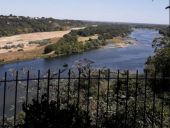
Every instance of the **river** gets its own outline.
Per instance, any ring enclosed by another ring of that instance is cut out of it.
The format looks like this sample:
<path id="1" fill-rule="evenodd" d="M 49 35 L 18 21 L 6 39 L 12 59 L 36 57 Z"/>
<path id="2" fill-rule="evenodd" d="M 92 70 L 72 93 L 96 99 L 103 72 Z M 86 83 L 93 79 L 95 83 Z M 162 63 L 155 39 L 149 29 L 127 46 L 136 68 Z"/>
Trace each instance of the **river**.
<path id="1" fill-rule="evenodd" d="M 160 36 L 158 32 L 159 31 L 157 31 L 153 29 L 134 29 L 134 31 L 128 36 L 137 40 L 137 43 L 124 48 L 116 48 L 113 44 L 109 44 L 99 49 L 88 51 L 86 52 L 73 55 L 59 57 L 46 59 L 40 58 L 32 60 L 23 61 L 6 64 L 0 66 L 0 76 L 2 76 L 4 72 L 8 72 L 12 70 L 18 70 L 20 71 L 25 70 L 30 70 L 34 72 L 38 70 L 42 70 L 40 71 L 45 72 L 49 69 L 53 69 L 51 70 L 56 71 L 60 68 L 63 68 L 63 64 L 68 64 L 68 68 L 69 68 L 73 67 L 78 60 L 82 60 L 86 59 L 90 60 L 94 62 L 91 66 L 97 68 L 109 68 L 115 70 L 119 69 L 122 70 L 126 70 L 128 69 L 132 71 L 138 70 L 142 72 L 145 65 L 144 65 L 148 57 L 152 55 L 154 51 L 152 47 L 152 42 L 155 38 Z"/>
<path id="2" fill-rule="evenodd" d="M 85 59 L 90 60 L 94 62 L 91 66 L 97 68 L 109 68 L 113 70 L 122 69 L 120 70 L 125 70 L 130 69 L 128 70 L 134 71 L 138 69 L 141 73 L 143 70 L 145 65 L 144 65 L 148 57 L 149 56 L 150 56 L 154 53 L 154 49 L 152 47 L 152 42 L 155 38 L 160 36 L 158 32 L 158 31 L 151 29 L 136 29 L 128 36 L 137 40 L 137 43 L 123 48 L 116 48 L 114 44 L 109 44 L 99 49 L 89 51 L 79 54 L 72 55 L 46 59 L 39 58 L 39 59 L 30 60 L 18 62 L 7 64 L 0 66 L 0 79 L 2 79 L 4 75 L 4 72 L 8 71 L 8 75 L 13 73 L 17 70 L 19 70 L 19 74 L 20 78 L 23 76 L 21 72 L 25 72 L 25 74 L 27 70 L 31 70 L 31 73 L 36 74 L 34 73 L 38 71 L 36 70 L 41 70 L 41 74 L 43 72 L 45 73 L 48 69 L 52 69 L 53 72 L 57 72 L 59 68 L 64 68 L 63 66 L 64 64 L 68 64 L 68 69 L 73 68 L 76 63 L 80 60 L 84 60 Z M 13 115 L 14 107 L 14 94 L 15 86 L 10 86 L 15 83 L 8 83 L 7 89 L 6 106 L 6 115 L 9 116 Z M 18 105 L 18 111 L 21 110 L 22 106 L 22 102 L 19 100 L 23 101 L 23 96 L 25 96 L 25 82 L 19 86 L 18 93 L 19 101 L 20 105 Z M 4 83 L 2 81 L 0 84 L 0 101 L 3 101 L 3 87 Z M 2 114 L 2 102 L 0 102 L 0 118 Z M 9 75 L 8 78 L 9 80 Z"/>

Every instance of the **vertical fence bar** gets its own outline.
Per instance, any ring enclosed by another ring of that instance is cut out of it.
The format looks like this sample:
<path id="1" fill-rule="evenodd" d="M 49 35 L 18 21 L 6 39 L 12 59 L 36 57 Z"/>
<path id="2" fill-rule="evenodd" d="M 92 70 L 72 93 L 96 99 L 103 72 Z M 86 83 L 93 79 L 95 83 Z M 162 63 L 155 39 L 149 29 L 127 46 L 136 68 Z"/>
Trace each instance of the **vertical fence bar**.
<path id="1" fill-rule="evenodd" d="M 168 121 L 170 122 L 170 104 L 170 100 L 168 100 L 168 105 L 169 109 L 168 107 L 169 111 L 168 109 L 169 113 L 169 115 L 168 113 L 169 117 Z M 168 128 L 170 128 L 170 123 L 168 124 Z"/>
<path id="2" fill-rule="evenodd" d="M 3 122 L 2 126 L 4 127 L 5 123 L 5 114 L 6 100 L 6 84 L 7 76 L 7 72 L 5 72 L 4 85 L 4 90 L 3 103 Z"/>
<path id="3" fill-rule="evenodd" d="M 89 104 L 90 100 L 89 102 L 90 94 L 90 89 L 91 75 L 91 71 L 89 69 L 88 76 L 88 81 L 87 94 L 87 114 L 89 114 Z"/>
<path id="4" fill-rule="evenodd" d="M 135 91 L 135 102 L 134 115 L 134 128 L 136 128 L 136 122 L 137 110 L 137 106 L 138 92 L 138 69 L 136 72 L 136 79 L 135 77 L 136 81 L 136 82 L 135 86 L 136 84 Z"/>
<path id="5" fill-rule="evenodd" d="M 27 73 L 27 79 L 26 92 L 26 108 L 27 110 L 28 100 L 28 95 L 29 83 L 29 70 Z"/>
<path id="6" fill-rule="evenodd" d="M 78 83 L 77 96 L 77 110 L 79 110 L 79 106 L 80 98 L 80 83 L 81 77 L 80 79 L 81 75 L 81 71 L 79 70 Z"/>
<path id="7" fill-rule="evenodd" d="M 25 105 L 27 111 L 28 106 L 28 98 L 29 84 L 29 70 L 27 73 L 27 78 L 26 91 L 26 105 L 25 103 L 26 107 Z M 27 125 L 28 120 L 26 115 L 26 123 L 25 121 L 26 125 L 26 128 L 28 128 L 28 123 Z"/>
<path id="8" fill-rule="evenodd" d="M 163 122 L 164 116 L 163 118 L 164 110 L 164 91 L 163 94 L 161 95 L 163 95 L 162 99 L 161 108 L 161 122 L 160 127 L 163 128 Z"/>
<path id="9" fill-rule="evenodd" d="M 87 109 L 86 122 L 89 127 L 89 119 L 88 121 L 89 111 L 90 99 L 89 100 L 90 96 L 90 91 L 91 77 L 91 72 L 89 68 L 88 76 L 88 80 L 87 93 L 87 108 L 85 109 Z"/>
<path id="10" fill-rule="evenodd" d="M 116 94 L 116 120 L 115 118 L 116 124 L 116 128 L 118 128 L 118 115 L 119 103 L 118 104 L 119 100 L 119 89 L 120 83 L 119 85 L 120 80 L 119 76 L 120 78 L 119 74 L 120 76 L 120 71 L 118 69 L 117 76 L 117 81 Z"/>
<path id="11" fill-rule="evenodd" d="M 71 71 L 69 70 L 68 76 L 69 74 L 68 78 L 68 82 L 67 95 L 67 109 L 69 106 L 70 94 L 70 83 L 71 75 Z"/>
<path id="12" fill-rule="evenodd" d="M 127 127 L 127 123 L 128 113 L 128 103 L 129 89 L 129 71 L 127 71 L 126 85 L 126 97 L 125 110 L 125 128 Z"/>
<path id="13" fill-rule="evenodd" d="M 106 113 L 108 117 L 108 113 L 109 103 L 109 96 L 110 84 L 110 70 L 108 68 L 108 75 L 107 82 L 108 80 L 107 91 L 107 104 Z"/>
<path id="14" fill-rule="evenodd" d="M 40 85 L 40 70 L 38 70 L 38 74 L 37 83 L 37 102 L 39 102 L 39 97 Z"/>
<path id="15" fill-rule="evenodd" d="M 18 89 L 17 91 L 18 87 L 18 71 L 16 71 L 16 79 L 15 92 L 15 97 L 14 110 L 14 128 L 16 127 L 16 119 L 17 105 L 17 97 Z"/>
<path id="16" fill-rule="evenodd" d="M 97 108 L 96 113 L 96 127 L 98 127 L 98 123 L 99 111 L 99 103 L 100 89 L 100 75 L 101 73 L 99 69 L 98 79 L 98 83 L 97 92 L 97 106 L 96 110 Z"/>
<path id="17" fill-rule="evenodd" d="M 161 92 L 162 90 L 161 94 L 162 92 L 162 97 L 161 110 L 161 120 L 160 127 L 163 128 L 163 124 L 164 116 L 163 118 L 164 114 L 163 116 L 164 112 L 164 90 L 162 88 Z M 162 78 L 162 82 L 160 83 L 163 83 L 164 86 L 166 84 L 165 79 L 165 75 L 163 71 Z"/>
<path id="18" fill-rule="evenodd" d="M 59 68 L 58 75 L 58 83 L 57 87 L 58 85 L 57 90 L 57 108 L 59 111 L 60 107 L 60 76 L 61 72 Z"/>
<path id="19" fill-rule="evenodd" d="M 156 89 L 155 91 L 156 87 L 157 75 L 156 71 L 155 70 L 154 78 L 153 91 L 153 102 L 152 115 L 152 119 L 153 117 L 152 122 L 152 128 L 154 128 L 155 118 L 155 101 Z"/>
<path id="20" fill-rule="evenodd" d="M 147 69 L 145 72 L 145 80 L 144 85 L 145 83 L 144 88 L 144 96 L 145 94 L 144 99 L 144 109 L 143 122 L 143 127 L 147 126 L 146 125 L 146 103 L 147 93 L 146 88 L 147 90 L 147 77 L 148 79 L 147 74 Z"/>
<path id="21" fill-rule="evenodd" d="M 49 95 L 50 83 L 50 69 L 48 70 L 48 74 L 47 87 L 47 99 L 49 103 Z"/>

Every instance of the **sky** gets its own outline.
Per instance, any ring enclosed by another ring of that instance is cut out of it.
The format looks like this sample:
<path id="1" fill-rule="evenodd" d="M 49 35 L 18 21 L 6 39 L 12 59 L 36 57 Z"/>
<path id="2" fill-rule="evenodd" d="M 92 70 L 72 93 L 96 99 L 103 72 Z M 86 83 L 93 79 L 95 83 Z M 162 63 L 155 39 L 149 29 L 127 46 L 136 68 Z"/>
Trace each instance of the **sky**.
<path id="1" fill-rule="evenodd" d="M 155 1 L 149 0 L 0 0 L 0 15 L 7 15 L 11 14 L 19 16 L 42 17 L 51 17 L 59 19 L 66 19 L 85 20 L 98 21 L 121 22 L 144 23 L 165 24 L 169 24 L 169 11 L 164 8 L 169 5 L 169 0 L 153 0 Z"/>

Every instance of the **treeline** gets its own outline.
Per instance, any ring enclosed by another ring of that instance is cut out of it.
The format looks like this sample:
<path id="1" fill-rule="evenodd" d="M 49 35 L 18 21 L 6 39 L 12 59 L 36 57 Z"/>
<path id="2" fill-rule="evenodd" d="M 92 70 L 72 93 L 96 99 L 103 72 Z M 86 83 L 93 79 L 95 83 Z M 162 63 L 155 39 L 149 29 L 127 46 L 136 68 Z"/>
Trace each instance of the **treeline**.
<path id="1" fill-rule="evenodd" d="M 88 27 L 84 29 L 80 30 L 76 30 L 72 31 L 68 34 L 66 35 L 56 43 L 48 46 L 45 49 L 45 53 L 49 53 L 53 51 L 55 51 L 55 54 L 58 55 L 67 55 L 75 53 L 80 53 L 78 52 L 86 51 L 92 49 L 97 48 L 106 44 L 107 43 L 106 41 L 107 39 L 111 39 L 115 36 L 124 36 L 131 32 L 131 29 L 127 26 L 106 25 L 105 25 L 100 25 L 96 27 Z M 98 35 L 98 39 L 90 39 L 84 42 L 79 42 L 78 39 L 79 36 L 83 36 L 87 37 L 89 36 L 96 35 L 94 34 Z"/>
<path id="2" fill-rule="evenodd" d="M 35 18 L 20 16 L 15 16 L 11 15 L 7 16 L 0 15 L 0 37 L 5 36 L 9 36 L 19 34 L 27 33 L 38 32 L 55 31 L 61 30 L 65 30 L 71 27 L 79 27 L 89 23 L 82 22 L 84 21 L 68 20 L 61 20 L 50 18 L 43 18 L 45 17 L 39 18 Z"/>
<path id="3" fill-rule="evenodd" d="M 150 29 L 154 29 L 159 30 L 167 28 L 167 25 L 163 25 L 159 24 L 161 25 L 157 24 L 131 24 L 131 27 L 136 28 L 145 28 L 143 29 L 147 28 Z"/>
<path id="4" fill-rule="evenodd" d="M 90 26 L 92 27 L 88 27 L 84 29 L 72 32 L 76 34 L 76 35 L 83 36 L 90 36 L 96 34 L 100 35 L 101 36 L 105 39 L 112 39 L 113 37 L 120 36 L 126 36 L 130 31 L 131 33 L 131 27 L 128 26 L 130 25 L 115 25 L 111 24 L 113 25 L 100 25 L 96 27 Z"/>
<path id="5" fill-rule="evenodd" d="M 97 28 L 95 29 L 92 27 L 87 28 L 86 31 L 79 31 L 79 34 L 83 36 L 87 36 L 92 34 L 94 33 L 101 34 L 105 32 L 108 33 L 108 32 L 114 36 L 114 34 L 119 34 L 123 26 L 124 31 L 126 31 L 128 26 L 129 27 L 146 28 L 154 28 L 156 29 L 161 28 L 165 28 L 165 26 L 161 25 L 155 25 L 135 24 L 130 24 L 116 23 L 96 22 L 87 21 L 73 20 L 60 20 L 58 19 L 41 17 L 41 18 L 36 17 L 32 18 L 33 17 L 15 16 L 11 14 L 8 16 L 0 15 L 0 37 L 5 36 L 9 36 L 19 34 L 37 32 L 45 32 L 49 31 L 66 30 L 72 27 L 77 27 L 86 26 L 97 25 L 101 26 L 101 28 Z M 106 37 L 111 36 L 106 34 Z M 114 25 L 114 29 L 113 27 Z"/>

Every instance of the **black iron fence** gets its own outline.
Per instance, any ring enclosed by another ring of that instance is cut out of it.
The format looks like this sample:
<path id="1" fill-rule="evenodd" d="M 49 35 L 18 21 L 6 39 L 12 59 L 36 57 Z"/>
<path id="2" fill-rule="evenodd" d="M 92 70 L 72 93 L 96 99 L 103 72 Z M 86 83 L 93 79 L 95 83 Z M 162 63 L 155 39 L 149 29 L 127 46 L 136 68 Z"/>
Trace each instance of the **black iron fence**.
<path id="1" fill-rule="evenodd" d="M 139 74 L 137 70 L 136 73 L 129 73 L 129 71 L 119 71 L 114 72 L 109 70 L 79 70 L 79 72 L 74 72 L 69 70 L 68 74 L 64 73 L 64 76 L 61 70 L 54 74 L 49 69 L 47 74 L 43 76 L 39 70 L 36 75 L 32 75 L 29 71 L 24 75 L 17 72 L 10 78 L 6 72 L 3 77 L 1 75 L 0 86 L 0 127 L 4 128 L 7 124 L 11 127 L 17 127 L 18 123 L 24 123 L 26 117 L 22 111 L 23 110 L 22 106 L 24 102 L 27 109 L 28 105 L 32 103 L 32 99 L 36 99 L 40 103 L 42 94 L 46 94 L 48 102 L 52 101 L 56 101 L 57 108 L 60 109 L 68 108 L 69 105 L 74 104 L 77 110 L 81 110 L 85 111 L 89 115 L 91 120 L 90 125 L 97 127 L 104 127 L 108 128 L 112 127 L 121 128 L 131 128 L 133 127 L 138 128 L 142 127 L 155 128 L 170 128 L 170 91 L 168 91 L 170 84 L 170 78 L 159 74 L 147 72 L 147 71 L 143 74 Z"/>

